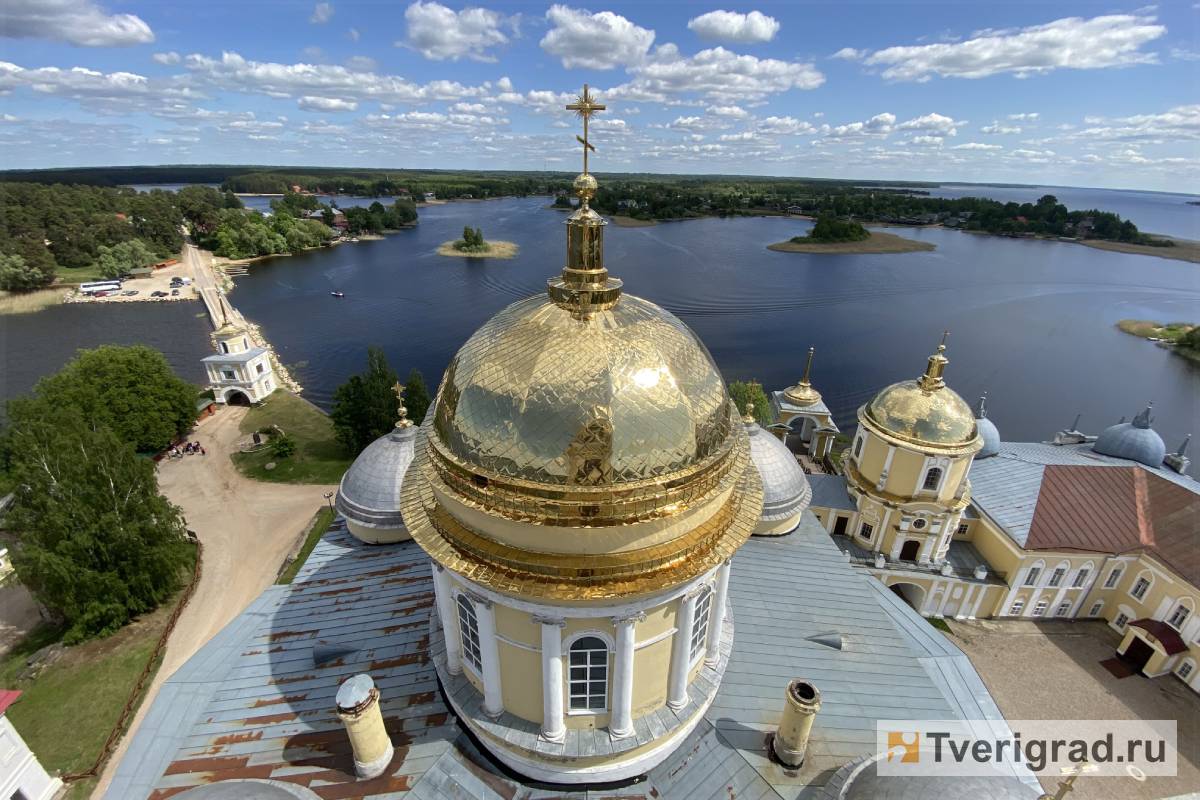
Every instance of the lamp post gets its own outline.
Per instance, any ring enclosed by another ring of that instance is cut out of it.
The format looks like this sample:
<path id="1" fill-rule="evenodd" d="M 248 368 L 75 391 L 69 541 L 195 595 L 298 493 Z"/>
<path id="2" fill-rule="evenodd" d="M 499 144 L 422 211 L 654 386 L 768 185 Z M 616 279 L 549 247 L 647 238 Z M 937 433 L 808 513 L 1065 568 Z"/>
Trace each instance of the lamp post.
<path id="1" fill-rule="evenodd" d="M 335 493 L 331 491 L 326 491 L 323 495 L 326 500 L 328 505 L 331 512 L 336 512 L 332 502 L 332 499 Z"/>

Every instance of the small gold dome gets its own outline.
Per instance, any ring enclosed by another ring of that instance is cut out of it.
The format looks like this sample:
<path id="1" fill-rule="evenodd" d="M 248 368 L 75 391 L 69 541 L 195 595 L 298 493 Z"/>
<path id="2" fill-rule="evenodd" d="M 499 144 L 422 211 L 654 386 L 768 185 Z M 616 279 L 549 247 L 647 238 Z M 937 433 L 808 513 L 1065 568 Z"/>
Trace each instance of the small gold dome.
<path id="1" fill-rule="evenodd" d="M 942 375 L 948 361 L 943 354 L 946 350 L 944 341 L 929 358 L 926 373 L 917 379 L 898 382 L 885 388 L 860 410 L 860 417 L 873 424 L 883 433 L 903 441 L 944 450 L 978 449 L 980 442 L 975 416 L 969 405 L 956 393 L 945 385 Z"/>
<path id="2" fill-rule="evenodd" d="M 970 406 L 956 393 L 947 387 L 930 390 L 923 389 L 917 380 L 908 380 L 892 384 L 879 392 L 865 408 L 865 416 L 885 432 L 903 440 L 920 444 L 947 447 L 964 447 L 972 444 L 977 437 L 976 420 Z"/>

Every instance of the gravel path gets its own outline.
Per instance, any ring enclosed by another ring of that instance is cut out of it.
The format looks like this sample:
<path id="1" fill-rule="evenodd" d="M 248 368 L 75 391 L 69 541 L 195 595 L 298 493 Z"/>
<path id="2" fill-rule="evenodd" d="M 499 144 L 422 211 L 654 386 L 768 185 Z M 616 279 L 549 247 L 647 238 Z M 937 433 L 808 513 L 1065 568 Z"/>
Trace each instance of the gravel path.
<path id="1" fill-rule="evenodd" d="M 205 456 L 195 455 L 161 462 L 158 469 L 161 492 L 183 510 L 188 525 L 204 545 L 201 582 L 168 641 L 164 660 L 130 729 L 136 730 L 162 683 L 256 598 L 267 587 L 274 582 L 281 565 L 306 530 L 313 516 L 325 502 L 323 494 L 337 486 L 276 484 L 249 480 L 238 473 L 229 457 L 242 435 L 237 428 L 247 409 L 227 406 L 199 423 L 191 439 L 200 442 L 207 451 Z M 102 798 L 131 736 L 127 732 L 91 797 Z"/>

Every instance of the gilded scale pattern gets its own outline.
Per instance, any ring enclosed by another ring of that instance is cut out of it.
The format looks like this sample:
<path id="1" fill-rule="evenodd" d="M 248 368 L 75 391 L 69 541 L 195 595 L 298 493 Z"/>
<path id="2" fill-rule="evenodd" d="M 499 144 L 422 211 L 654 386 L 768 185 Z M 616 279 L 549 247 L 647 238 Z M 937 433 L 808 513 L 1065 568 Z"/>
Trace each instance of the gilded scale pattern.
<path id="1" fill-rule="evenodd" d="M 406 476 L 401 503 L 408 532 L 436 561 L 470 579 L 501 591 L 555 599 L 612 598 L 656 591 L 703 573 L 729 558 L 752 533 L 762 507 L 762 486 L 749 458 L 748 439 L 709 352 L 685 324 L 652 302 L 621 294 L 621 282 L 609 276 L 603 262 L 603 220 L 587 205 L 598 184 L 586 170 L 574 182 L 581 206 L 567 221 L 567 266 L 547 284 L 547 295 L 518 301 L 493 317 L 464 344 L 446 371 L 431 415 L 418 434 L 415 459 Z M 468 506 L 496 517 L 546 528 L 546 549 L 537 551 L 514 547 L 467 526 L 438 503 L 434 487 Z M 554 537 L 605 534 L 648 520 L 658 520 L 672 534 L 651 547 L 582 555 L 555 552 Z M 584 152 L 595 149 L 587 140 L 587 117 L 602 109 L 586 88 L 572 108 L 585 118 Z M 712 513 L 684 516 L 697 507 Z"/>
<path id="2" fill-rule="evenodd" d="M 881 391 L 860 413 L 884 433 L 901 441 L 934 448 L 953 454 L 976 449 L 979 439 L 974 412 L 960 396 L 945 385 L 942 375 L 948 361 L 945 357 L 945 335 L 935 354 L 929 357 L 926 372 L 918 379 L 895 383 Z"/>

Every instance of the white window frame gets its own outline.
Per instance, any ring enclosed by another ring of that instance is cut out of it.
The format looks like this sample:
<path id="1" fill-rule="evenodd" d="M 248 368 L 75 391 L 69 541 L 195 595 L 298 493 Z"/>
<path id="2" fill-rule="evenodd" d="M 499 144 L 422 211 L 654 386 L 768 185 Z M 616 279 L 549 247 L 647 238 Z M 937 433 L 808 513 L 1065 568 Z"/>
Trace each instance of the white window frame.
<path id="1" fill-rule="evenodd" d="M 1042 570 L 1044 569 L 1044 564 L 1038 562 L 1029 569 L 1023 582 L 1023 586 L 1036 586 L 1041 577 Z"/>
<path id="2" fill-rule="evenodd" d="M 1185 600 L 1180 600 L 1175 604 L 1170 616 L 1166 621 L 1168 625 L 1178 631 L 1182 629 L 1182 627 L 1188 620 L 1191 616 L 1193 610 Z M 1176 623 L 1175 619 L 1182 611 L 1182 616 Z"/>
<path id="3" fill-rule="evenodd" d="M 1124 572 L 1123 567 L 1117 566 L 1111 570 L 1106 579 L 1103 588 L 1108 589 L 1115 588 Z"/>
<path id="4" fill-rule="evenodd" d="M 609 637 L 599 630 L 584 630 L 576 633 L 563 643 L 566 656 L 566 713 L 571 716 L 595 716 L 609 713 L 611 698 L 612 661 L 614 650 L 613 643 Z M 574 648 L 581 640 L 590 638 L 595 639 L 603 644 L 605 654 L 602 664 L 592 663 L 591 654 L 599 652 L 596 647 L 581 652 L 589 653 L 586 665 L 577 665 L 573 663 Z M 604 671 L 603 708 L 590 708 L 590 699 L 595 696 L 590 692 L 591 684 L 597 682 L 592 680 L 591 671 L 601 666 Z M 583 695 L 575 695 L 572 690 L 572 683 L 581 681 L 587 685 Z M 585 708 L 575 708 L 572 703 L 577 696 L 585 697 Z M 573 677 L 573 669 L 582 669 L 586 670 L 584 679 Z"/>
<path id="5" fill-rule="evenodd" d="M 1129 616 L 1124 611 L 1120 611 L 1113 621 L 1113 626 L 1119 630 L 1124 631 L 1130 620 Z"/>
<path id="6" fill-rule="evenodd" d="M 478 625 L 478 614 L 473 600 L 464 593 L 460 592 L 455 595 L 456 615 L 462 653 L 462 662 L 477 675 L 482 676 L 482 648 Z"/>
<path id="7" fill-rule="evenodd" d="M 969 522 L 960 522 L 956 529 L 955 535 L 962 536 L 966 536 L 969 532 Z"/>
<path id="8" fill-rule="evenodd" d="M 1128 593 L 1130 597 L 1140 602 L 1144 601 L 1145 598 L 1154 584 L 1154 576 L 1143 570 L 1137 577 L 1131 586 Z M 1140 594 L 1137 591 L 1144 580 L 1145 587 Z"/>
<path id="9" fill-rule="evenodd" d="M 1088 616 L 1092 618 L 1099 617 L 1104 605 L 1104 601 L 1101 600 L 1094 603 L 1089 611 Z"/>
<path id="10" fill-rule="evenodd" d="M 222 380 L 230 381 L 234 381 L 238 380 L 236 372 L 234 369 L 221 368 L 221 376 Z"/>
<path id="11" fill-rule="evenodd" d="M 1032 617 L 1044 617 L 1049 604 L 1048 600 L 1043 598 L 1038 600 L 1032 612 Z"/>
<path id="12" fill-rule="evenodd" d="M 1195 669 L 1195 662 L 1189 658 L 1182 660 L 1175 670 L 1175 673 L 1181 680 L 1188 681 Z"/>
<path id="13" fill-rule="evenodd" d="M 1016 598 L 1010 606 L 1008 612 L 1009 616 L 1020 616 L 1024 610 L 1025 602 L 1024 598 Z"/>
<path id="14" fill-rule="evenodd" d="M 1076 573 L 1071 584 L 1071 588 L 1081 588 L 1086 584 L 1087 580 L 1090 576 L 1093 566 L 1089 563 L 1080 568 Z"/>
<path id="15" fill-rule="evenodd" d="M 946 477 L 946 470 L 940 465 L 935 464 L 928 467 L 923 474 L 921 481 L 921 492 L 939 493 Z M 936 472 L 936 480 L 933 486 L 929 486 L 929 480 Z"/>
<path id="16" fill-rule="evenodd" d="M 859 435 L 861 436 L 856 437 L 852 455 L 855 462 L 857 463 L 860 459 L 863 448 L 865 436 Z"/>
<path id="17" fill-rule="evenodd" d="M 1065 617 L 1069 614 L 1071 603 L 1067 601 L 1064 601 L 1059 604 L 1055 611 L 1054 617 Z"/>
<path id="18" fill-rule="evenodd" d="M 705 585 L 696 599 L 694 616 L 691 637 L 689 644 L 689 669 L 695 665 L 705 655 L 709 629 L 709 624 L 712 611 L 712 603 L 713 591 L 710 586 Z"/>
<path id="19" fill-rule="evenodd" d="M 1061 585 L 1067 574 L 1069 568 L 1061 565 L 1053 570 L 1047 585 L 1050 587 L 1057 587 Z"/>
<path id="20" fill-rule="evenodd" d="M 873 524 L 866 522 L 860 522 L 858 533 L 859 538 L 862 538 L 864 541 L 871 542 L 873 538 Z M 864 529 L 868 535 L 863 536 Z"/>

